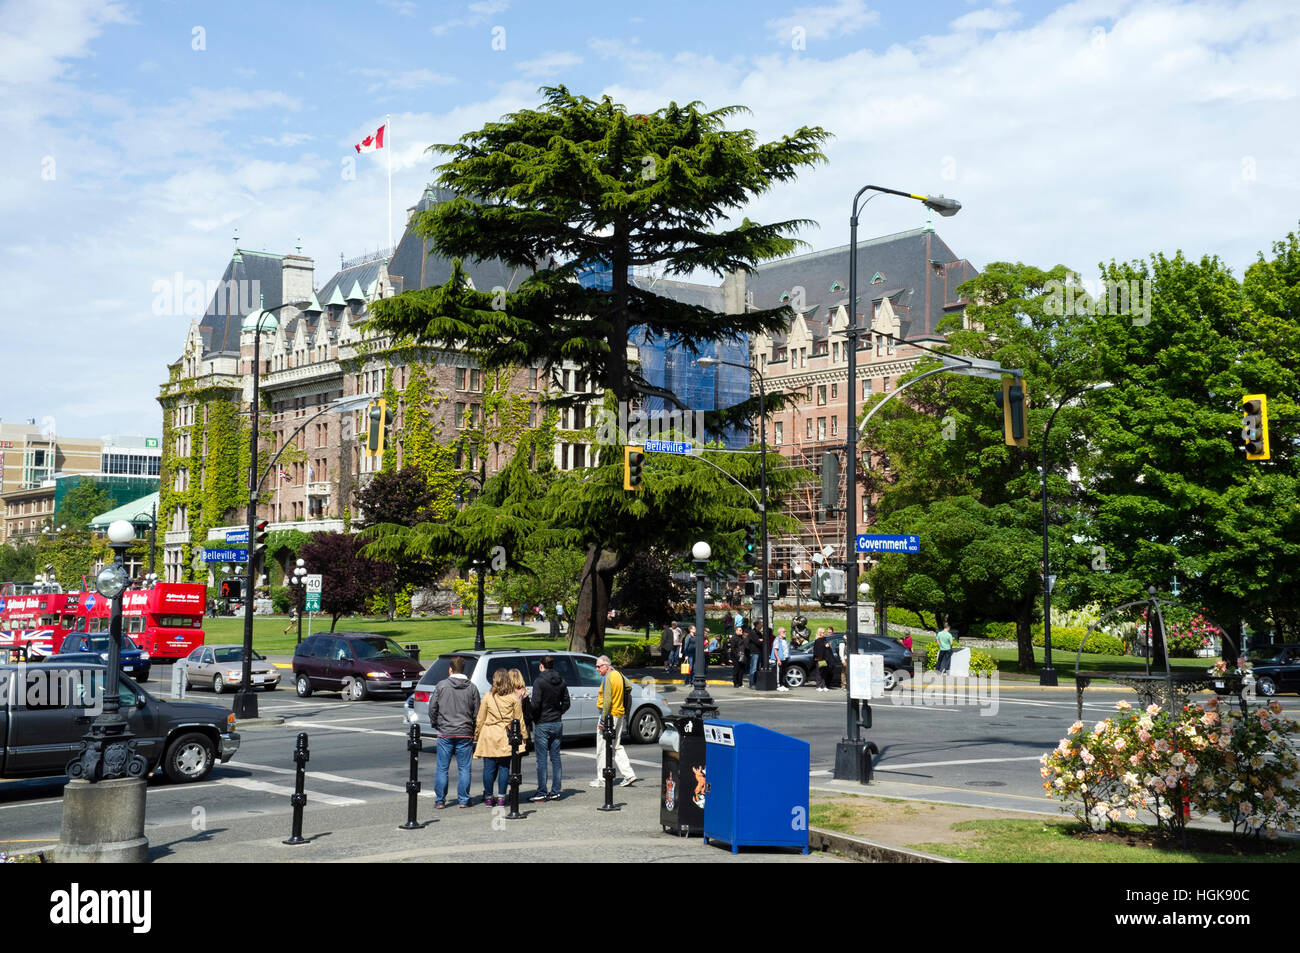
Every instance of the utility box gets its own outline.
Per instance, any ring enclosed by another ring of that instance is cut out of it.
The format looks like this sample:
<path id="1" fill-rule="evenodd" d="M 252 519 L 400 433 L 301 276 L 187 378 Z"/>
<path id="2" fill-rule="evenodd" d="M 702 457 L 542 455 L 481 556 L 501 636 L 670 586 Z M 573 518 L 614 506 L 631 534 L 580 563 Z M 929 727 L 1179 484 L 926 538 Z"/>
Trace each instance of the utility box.
<path id="1" fill-rule="evenodd" d="M 660 738 L 660 745 L 663 750 L 660 793 L 660 821 L 664 832 L 683 836 L 701 835 L 703 831 L 705 792 L 705 760 L 704 719 L 681 716 L 666 722 Z"/>
<path id="2" fill-rule="evenodd" d="M 810 744 L 750 723 L 712 720 L 705 722 L 707 781 L 705 786 L 704 839 L 728 843 L 735 854 L 741 846 L 795 847 L 805 854 L 809 851 L 808 818 L 810 767 Z"/>
<path id="3" fill-rule="evenodd" d="M 971 653 L 969 648 L 959 648 L 952 651 L 949 667 L 947 674 L 952 677 L 970 677 L 970 661 Z"/>
<path id="4" fill-rule="evenodd" d="M 188 665 L 186 659 L 180 659 L 173 664 L 171 674 L 171 693 L 174 698 L 182 698 L 186 697 L 187 684 L 187 669 Z"/>

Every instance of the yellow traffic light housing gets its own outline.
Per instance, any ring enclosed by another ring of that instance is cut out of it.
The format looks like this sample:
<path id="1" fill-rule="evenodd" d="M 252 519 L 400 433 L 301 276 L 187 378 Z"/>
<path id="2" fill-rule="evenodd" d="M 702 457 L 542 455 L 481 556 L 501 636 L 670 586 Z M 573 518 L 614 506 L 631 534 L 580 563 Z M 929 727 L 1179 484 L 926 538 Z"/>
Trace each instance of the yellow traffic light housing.
<path id="1" fill-rule="evenodd" d="M 996 396 L 997 402 L 1003 413 L 1004 442 L 1009 446 L 1028 447 L 1028 439 L 1025 427 L 1025 392 L 1022 379 L 1010 376 L 1003 376 L 1000 389 Z"/>
<path id="2" fill-rule="evenodd" d="M 624 446 L 624 479 L 623 486 L 625 490 L 634 491 L 639 491 L 643 490 L 642 481 L 642 468 L 645 456 L 642 446 Z"/>
<path id="3" fill-rule="evenodd" d="M 1246 456 L 1248 460 L 1270 460 L 1270 450 L 1268 430 L 1267 399 L 1264 394 L 1252 394 L 1243 396 L 1243 416 L 1242 437 L 1245 442 Z"/>
<path id="4" fill-rule="evenodd" d="M 370 403 L 367 413 L 369 428 L 366 434 L 366 456 L 373 457 L 380 455 L 384 452 L 387 436 L 387 429 L 392 423 L 392 413 L 387 410 L 385 397 Z"/>

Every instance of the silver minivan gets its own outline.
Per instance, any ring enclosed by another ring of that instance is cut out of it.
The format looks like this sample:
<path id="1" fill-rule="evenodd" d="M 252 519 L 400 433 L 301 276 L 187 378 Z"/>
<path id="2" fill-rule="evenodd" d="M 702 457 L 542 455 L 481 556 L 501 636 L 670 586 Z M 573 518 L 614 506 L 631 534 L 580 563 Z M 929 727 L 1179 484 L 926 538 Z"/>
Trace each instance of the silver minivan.
<path id="1" fill-rule="evenodd" d="M 519 669 L 530 689 L 538 673 L 541 659 L 549 655 L 555 659 L 555 670 L 563 677 L 568 688 L 571 704 L 563 719 L 565 737 L 595 737 L 598 716 L 597 695 L 601 681 L 594 656 L 574 652 L 518 649 L 494 649 L 485 651 L 459 651 L 442 655 L 430 665 L 411 696 L 407 698 L 403 711 L 406 724 L 418 723 L 423 734 L 431 733 L 428 709 L 429 698 L 435 686 L 449 675 L 450 658 L 457 655 L 465 659 L 465 674 L 484 697 L 487 693 L 498 669 Z M 633 685 L 631 716 L 627 722 L 627 737 L 630 742 L 650 744 L 657 741 L 670 710 L 650 678 L 641 684 L 629 678 Z"/>

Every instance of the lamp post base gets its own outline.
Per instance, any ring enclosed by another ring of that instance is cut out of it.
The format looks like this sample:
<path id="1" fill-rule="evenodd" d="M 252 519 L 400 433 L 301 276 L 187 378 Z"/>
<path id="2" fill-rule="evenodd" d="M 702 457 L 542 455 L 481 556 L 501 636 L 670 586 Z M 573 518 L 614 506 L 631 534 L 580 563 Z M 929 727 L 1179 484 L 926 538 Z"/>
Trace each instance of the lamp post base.
<path id="1" fill-rule="evenodd" d="M 837 743 L 835 765 L 833 775 L 834 780 L 855 781 L 862 784 L 867 784 L 872 780 L 873 768 L 873 757 L 879 752 L 874 743 L 861 741 L 844 740 Z"/>
<path id="2" fill-rule="evenodd" d="M 1056 670 L 1053 666 L 1045 665 L 1040 672 L 1040 686 L 1058 686 L 1058 680 Z"/>
<path id="3" fill-rule="evenodd" d="M 233 700 L 232 710 L 237 720 L 253 719 L 258 717 L 258 704 L 257 697 L 254 692 L 243 689 L 236 694 Z"/>
<path id="4" fill-rule="evenodd" d="M 148 860 L 148 841 L 144 834 L 146 791 L 147 782 L 141 778 L 115 778 L 91 783 L 85 780 L 70 780 L 64 789 L 62 823 L 59 842 L 54 852 L 57 863 L 142 863 Z"/>
<path id="5" fill-rule="evenodd" d="M 766 670 L 760 670 L 755 673 L 755 691 L 761 691 L 774 692 L 778 689 L 777 674 L 775 669 L 768 669 Z"/>

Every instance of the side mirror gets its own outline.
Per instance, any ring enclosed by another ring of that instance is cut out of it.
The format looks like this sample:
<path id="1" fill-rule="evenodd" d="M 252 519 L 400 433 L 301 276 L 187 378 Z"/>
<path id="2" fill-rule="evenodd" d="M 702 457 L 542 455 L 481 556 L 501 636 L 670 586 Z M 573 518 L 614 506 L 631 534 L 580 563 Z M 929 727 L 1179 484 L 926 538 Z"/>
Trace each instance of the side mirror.
<path id="1" fill-rule="evenodd" d="M 137 709 L 145 707 L 147 703 L 147 698 L 143 696 L 136 696 L 136 707 Z"/>

